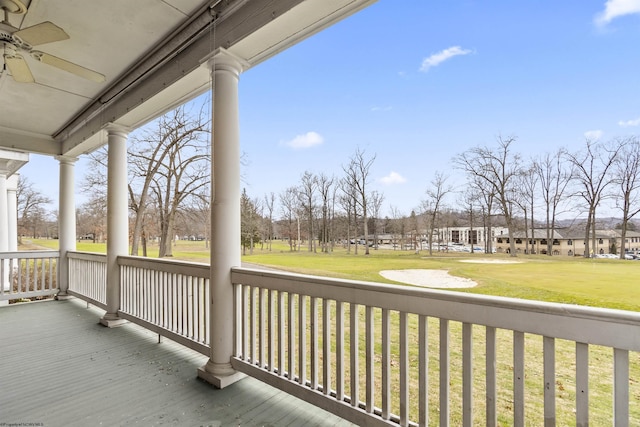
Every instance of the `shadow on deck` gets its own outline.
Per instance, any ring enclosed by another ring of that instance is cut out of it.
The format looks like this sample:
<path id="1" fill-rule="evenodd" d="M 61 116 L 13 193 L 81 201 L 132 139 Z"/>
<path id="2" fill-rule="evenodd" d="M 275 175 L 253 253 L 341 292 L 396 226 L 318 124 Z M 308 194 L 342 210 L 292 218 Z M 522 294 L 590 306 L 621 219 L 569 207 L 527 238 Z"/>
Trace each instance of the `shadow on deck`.
<path id="1" fill-rule="evenodd" d="M 87 309 L 83 302 L 72 300 L 12 305 L 0 308 L 0 425 L 19 423 L 49 427 L 62 426 L 113 426 L 136 425 L 217 426 L 349 426 L 349 422 L 251 378 L 246 378 L 220 391 L 196 378 L 196 370 L 208 360 L 200 354 L 164 338 L 160 344 L 156 334 L 132 324 L 109 330 L 97 323 L 104 311 L 92 307 Z"/>

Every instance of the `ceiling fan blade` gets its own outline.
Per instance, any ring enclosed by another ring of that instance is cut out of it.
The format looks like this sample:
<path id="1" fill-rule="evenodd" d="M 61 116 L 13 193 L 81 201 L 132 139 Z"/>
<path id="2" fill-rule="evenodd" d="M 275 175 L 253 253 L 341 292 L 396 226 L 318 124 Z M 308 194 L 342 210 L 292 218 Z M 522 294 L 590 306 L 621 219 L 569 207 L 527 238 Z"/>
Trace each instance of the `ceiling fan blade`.
<path id="1" fill-rule="evenodd" d="M 79 65 L 62 59 L 49 54 L 37 51 L 32 51 L 31 54 L 34 58 L 46 64 L 50 65 L 78 76 L 98 83 L 103 82 L 106 80 L 104 75 Z"/>
<path id="2" fill-rule="evenodd" d="M 32 83 L 35 81 L 33 76 L 28 65 L 22 56 L 18 54 L 10 56 L 6 54 L 4 57 L 5 63 L 11 74 L 16 82 L 23 83 Z"/>
<path id="3" fill-rule="evenodd" d="M 15 32 L 13 36 L 33 46 L 69 39 L 68 34 L 63 29 L 48 21 L 46 21 L 35 25 Z"/>

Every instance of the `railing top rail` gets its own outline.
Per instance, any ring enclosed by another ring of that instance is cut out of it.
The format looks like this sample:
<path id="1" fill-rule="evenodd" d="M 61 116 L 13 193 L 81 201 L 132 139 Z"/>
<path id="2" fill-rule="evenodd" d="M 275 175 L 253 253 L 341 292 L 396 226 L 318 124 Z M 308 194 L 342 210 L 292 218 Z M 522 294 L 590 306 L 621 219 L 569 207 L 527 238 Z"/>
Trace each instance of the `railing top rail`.
<path id="1" fill-rule="evenodd" d="M 153 258 L 150 258 L 131 256 L 118 256 L 118 264 L 122 266 L 129 266 L 152 270 L 173 273 L 177 273 L 208 279 L 210 276 L 210 268 L 209 264 Z"/>
<path id="2" fill-rule="evenodd" d="M 89 252 L 67 251 L 67 257 L 72 259 L 95 260 L 106 260 L 106 254 L 103 253 Z"/>
<path id="3" fill-rule="evenodd" d="M 54 258 L 59 257 L 59 251 L 53 250 L 30 250 L 28 251 L 18 251 L 4 252 L 0 252 L 0 259 L 26 259 L 49 258 Z"/>
<path id="4" fill-rule="evenodd" d="M 640 313 L 618 310 L 481 295 L 429 289 L 416 287 L 330 278 L 236 267 L 232 269 L 232 281 L 236 284 L 243 284 L 345 302 L 354 303 L 482 325 L 571 340 L 586 343 L 640 351 Z"/>

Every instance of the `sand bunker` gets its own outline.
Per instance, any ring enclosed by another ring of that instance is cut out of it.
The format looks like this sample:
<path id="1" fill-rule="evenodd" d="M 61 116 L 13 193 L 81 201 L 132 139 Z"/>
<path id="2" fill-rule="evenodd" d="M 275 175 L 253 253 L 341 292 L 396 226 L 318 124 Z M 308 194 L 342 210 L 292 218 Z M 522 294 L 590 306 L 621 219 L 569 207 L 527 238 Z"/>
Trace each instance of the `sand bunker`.
<path id="1" fill-rule="evenodd" d="M 447 271 L 443 270 L 415 269 L 408 269 L 406 270 L 386 270 L 380 271 L 380 275 L 390 280 L 424 287 L 437 288 L 468 288 L 476 286 L 478 284 L 470 279 L 452 276 Z"/>

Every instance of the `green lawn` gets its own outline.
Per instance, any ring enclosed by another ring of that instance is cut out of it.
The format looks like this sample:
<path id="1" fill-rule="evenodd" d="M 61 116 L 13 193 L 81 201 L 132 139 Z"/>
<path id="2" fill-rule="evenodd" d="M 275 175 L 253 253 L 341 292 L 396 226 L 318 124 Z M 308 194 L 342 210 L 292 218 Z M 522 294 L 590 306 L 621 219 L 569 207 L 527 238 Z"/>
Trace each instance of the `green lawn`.
<path id="1" fill-rule="evenodd" d="M 565 303 L 640 311 L 640 262 L 617 260 L 551 257 L 539 255 L 517 257 L 518 264 L 474 263 L 462 263 L 462 259 L 514 259 L 503 255 L 465 254 L 435 254 L 431 258 L 425 251 L 418 254 L 408 251 L 371 251 L 370 256 L 349 254 L 342 250 L 337 250 L 332 254 L 302 252 L 254 251 L 254 255 L 244 257 L 243 261 L 278 267 L 289 271 L 310 274 L 318 274 L 357 280 L 392 282 L 379 275 L 380 270 L 409 269 L 446 269 L 453 275 L 472 279 L 478 283 L 477 287 L 456 291 Z"/>
<path id="2" fill-rule="evenodd" d="M 343 248 L 337 248 L 331 253 L 311 253 L 305 250 L 298 252 L 290 252 L 288 246 L 282 242 L 274 242 L 272 250 L 256 248 L 252 255 L 244 255 L 242 259 L 246 262 L 275 267 L 292 272 L 357 280 L 395 283 L 380 276 L 379 271 L 401 269 L 446 269 L 453 275 L 472 279 L 479 284 L 475 287 L 456 291 L 601 307 L 640 311 L 640 261 L 554 257 L 539 255 L 517 257 L 518 264 L 474 263 L 462 263 L 462 259 L 513 259 L 504 255 L 496 254 L 486 256 L 482 254 L 436 253 L 431 258 L 426 251 L 416 254 L 412 251 L 372 250 L 369 256 L 364 255 L 363 247 L 359 247 L 359 254 L 349 253 Z M 204 242 L 178 241 L 174 246 L 174 259 L 209 263 L 209 254 Z M 77 251 L 106 253 L 106 244 L 82 241 L 77 243 Z M 58 240 L 34 240 L 29 242 L 35 247 L 57 248 Z M 157 245 L 149 245 L 149 256 L 157 256 L 158 250 Z"/>
<path id="3" fill-rule="evenodd" d="M 430 258 L 426 252 L 416 254 L 411 251 L 372 251 L 367 257 L 360 247 L 358 256 L 339 247 L 332 253 L 290 252 L 287 245 L 277 242 L 271 251 L 256 248 L 253 254 L 243 256 L 244 262 L 276 267 L 286 271 L 368 281 L 392 282 L 379 275 L 379 270 L 400 269 L 445 269 L 454 275 L 470 278 L 478 282 L 477 287 L 458 291 L 640 311 L 640 287 L 637 283 L 640 272 L 640 262 L 629 261 L 538 256 L 518 256 L 518 264 L 462 263 L 464 259 L 513 259 L 502 255 L 464 254 L 435 254 Z M 613 364 L 611 349 L 590 345 L 590 412 L 592 425 L 611 425 L 612 390 L 611 375 Z M 575 343 L 558 340 L 556 350 L 556 397 L 558 425 L 575 424 Z M 542 337 L 526 335 L 526 409 L 527 425 L 543 425 Z M 512 410 L 512 384 L 513 380 L 512 331 L 498 330 L 498 408 L 500 425 L 510 425 Z M 484 424 L 484 328 L 475 326 L 474 331 L 474 424 Z M 452 321 L 450 334 L 451 373 L 450 382 L 452 396 L 461 396 L 461 324 Z M 209 263 L 209 255 L 204 242 L 181 242 L 174 245 L 174 259 Z M 410 390 L 417 390 L 417 317 L 410 315 Z M 430 414 L 432 422 L 438 419 L 438 362 L 437 357 L 429 359 L 429 369 L 432 374 L 429 388 Z M 630 362 L 631 396 L 640 396 L 640 364 L 634 352 Z M 430 353 L 438 355 L 439 331 L 438 319 L 429 319 Z M 461 401 L 454 398 L 451 404 L 451 425 L 461 424 Z M 81 241 L 77 246 L 78 251 L 105 252 L 105 245 Z M 393 362 L 391 386 L 396 396 L 399 385 L 399 364 Z M 630 408 L 632 425 L 640 422 L 640 411 L 633 397 Z M 25 248 L 57 248 L 57 241 L 38 241 Z M 417 419 L 417 396 L 412 395 L 410 401 L 411 419 Z M 349 308 L 347 305 L 345 336 L 348 355 Z M 376 384 L 380 384 L 380 360 L 376 359 Z M 397 356 L 399 342 L 392 338 L 392 354 Z M 361 387 L 364 391 L 364 364 L 360 365 Z M 392 318 L 392 330 L 397 330 L 398 318 L 395 312 Z M 392 410 L 398 414 L 399 402 L 393 401 Z M 360 329 L 364 328 L 363 312 L 359 314 Z M 157 255 L 157 247 L 151 246 L 150 255 Z M 379 323 L 380 310 L 376 308 L 376 318 Z M 360 342 L 360 352 L 364 351 L 365 343 Z M 346 389 L 350 389 L 347 372 Z M 381 332 L 376 324 L 376 337 Z"/>

